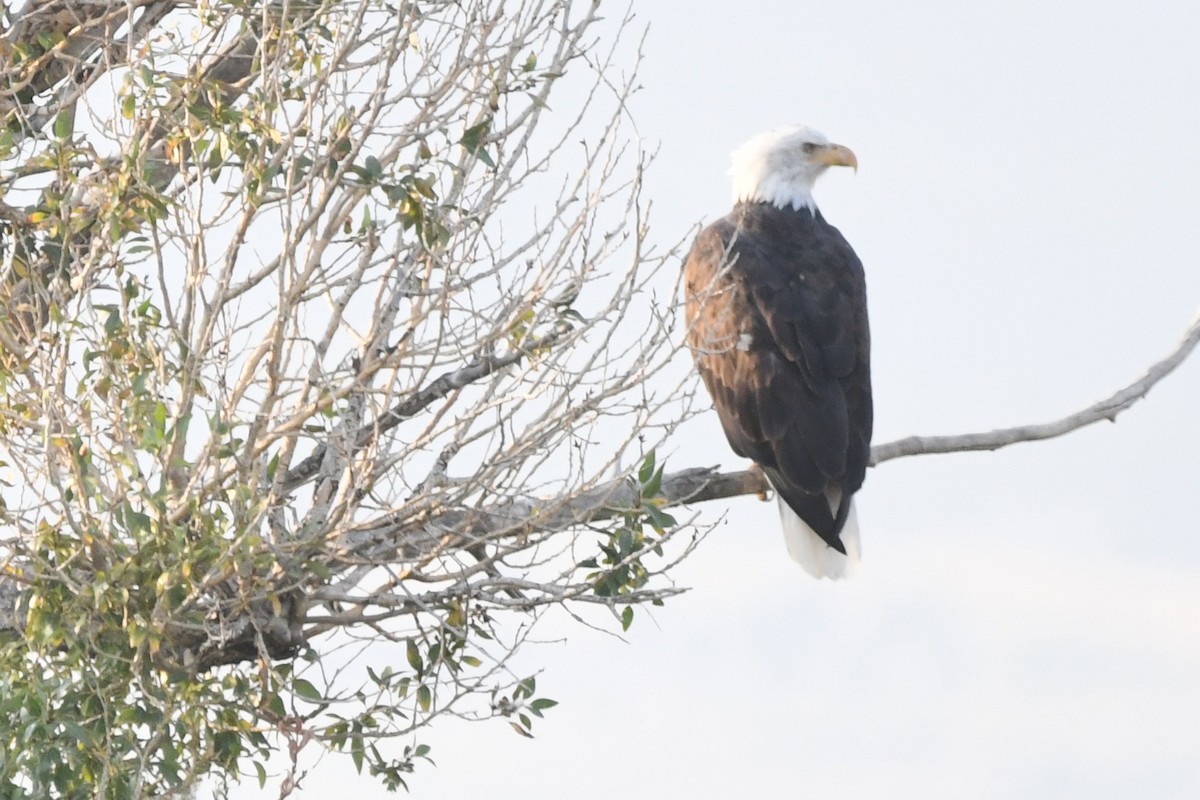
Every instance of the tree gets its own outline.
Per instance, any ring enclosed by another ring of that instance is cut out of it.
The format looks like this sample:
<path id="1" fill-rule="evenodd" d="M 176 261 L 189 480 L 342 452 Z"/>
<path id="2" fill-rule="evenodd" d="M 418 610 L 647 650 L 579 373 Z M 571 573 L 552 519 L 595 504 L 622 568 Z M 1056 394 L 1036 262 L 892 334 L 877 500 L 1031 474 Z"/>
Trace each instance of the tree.
<path id="1" fill-rule="evenodd" d="M 526 632 L 503 623 L 507 613 L 531 619 L 550 604 L 602 603 L 628 625 L 634 604 L 659 601 L 674 590 L 659 579 L 676 526 L 655 501 L 662 479 L 652 446 L 675 425 L 683 374 L 653 390 L 647 381 L 675 364 L 671 303 L 658 310 L 644 296 L 669 253 L 648 253 L 639 175 L 648 158 L 626 145 L 624 106 L 634 75 L 614 83 L 620 29 L 601 50 L 596 3 L 386 3 L 371 1 L 183 7 L 167 1 L 124 5 L 31 3 L 11 15 L 5 41 L 4 197 L 3 458 L 8 469 L 4 665 L 6 735 L 0 779 L 11 794 L 143 797 L 189 785 L 197 775 L 253 773 L 277 733 L 296 747 L 315 738 L 396 785 L 427 751 L 415 744 L 393 759 L 372 742 L 412 731 L 446 712 L 504 716 L 523 734 L 553 701 L 537 696 L 534 677 L 510 674 L 505 662 Z M 362 681 L 327 652 L 362 638 L 405 642 L 407 664 L 369 667 Z M 591 86 L 583 107 L 548 124 L 550 90 L 570 71 Z M 612 481 L 640 463 L 640 479 Z"/>
<path id="2" fill-rule="evenodd" d="M 676 591 L 666 573 L 704 530 L 677 523 L 668 507 L 767 489 L 757 472 L 665 471 L 654 452 L 690 412 L 694 385 L 673 314 L 678 253 L 651 249 L 640 177 L 650 157 L 630 146 L 625 102 L 636 87 L 636 49 L 621 43 L 630 20 L 603 21 L 596 3 L 570 1 L 183 5 L 155 0 L 127 4 L 31 2 L 10 14 L 3 40 L 3 181 L 0 375 L 6 579 L 0 586 L 3 735 L 0 782 L 9 795 L 143 797 L 185 789 L 200 775 L 266 777 L 261 761 L 275 749 L 325 745 L 395 787 L 429 752 L 410 736 L 443 714 L 499 716 L 525 735 L 553 701 L 538 695 L 535 677 L 511 672 L 510 660 L 545 609 L 597 604 L 627 628 L 639 604 L 661 602 Z M 878 447 L 876 459 L 1031 439 L 1020 430 L 975 440 L 909 441 Z M 1117 413 L 1190 352 L 1200 333 L 1194 326 L 1170 363 L 1110 402 L 1046 435 Z M 372 664 L 369 645 L 388 640 L 404 647 L 404 664 Z M 585 96 L 578 108 L 550 111 L 552 94 L 567 80 Z M 378 744 L 403 735 L 405 749 Z"/>

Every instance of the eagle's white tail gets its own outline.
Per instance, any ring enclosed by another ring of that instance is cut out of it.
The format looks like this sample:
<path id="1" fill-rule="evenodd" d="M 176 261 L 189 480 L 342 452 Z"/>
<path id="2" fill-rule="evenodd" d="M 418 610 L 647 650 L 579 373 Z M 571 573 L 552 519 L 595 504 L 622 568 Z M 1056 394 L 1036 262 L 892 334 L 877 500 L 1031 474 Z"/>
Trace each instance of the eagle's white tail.
<path id="1" fill-rule="evenodd" d="M 851 576 L 857 568 L 861 557 L 860 535 L 853 500 L 840 538 L 847 551 L 844 555 L 828 545 L 786 504 L 782 498 L 777 496 L 785 541 L 790 557 L 800 564 L 806 572 L 817 578 L 838 579 Z"/>

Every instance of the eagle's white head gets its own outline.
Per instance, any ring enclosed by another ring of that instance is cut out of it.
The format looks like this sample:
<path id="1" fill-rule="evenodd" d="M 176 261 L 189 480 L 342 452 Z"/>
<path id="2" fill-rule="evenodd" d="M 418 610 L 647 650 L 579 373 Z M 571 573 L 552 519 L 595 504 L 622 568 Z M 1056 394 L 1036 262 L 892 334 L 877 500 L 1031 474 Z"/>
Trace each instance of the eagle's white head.
<path id="1" fill-rule="evenodd" d="M 812 189 L 817 178 L 830 166 L 850 166 L 857 170 L 857 159 L 848 147 L 831 143 L 823 134 L 802 125 L 772 130 L 756 136 L 734 151 L 730 173 L 733 179 L 734 201 L 767 202 L 781 208 L 791 207 L 796 210 L 806 208 L 815 213 Z"/>

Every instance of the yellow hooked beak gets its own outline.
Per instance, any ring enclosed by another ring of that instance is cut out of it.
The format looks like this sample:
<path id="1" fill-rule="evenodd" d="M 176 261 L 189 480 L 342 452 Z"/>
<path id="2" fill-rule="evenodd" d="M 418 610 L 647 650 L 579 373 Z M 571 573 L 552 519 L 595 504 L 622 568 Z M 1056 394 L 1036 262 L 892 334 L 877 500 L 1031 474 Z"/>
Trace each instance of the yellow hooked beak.
<path id="1" fill-rule="evenodd" d="M 811 157 L 815 163 L 827 166 L 847 166 L 853 168 L 856 173 L 858 164 L 855 154 L 847 147 L 837 144 L 829 144 L 818 149 Z"/>

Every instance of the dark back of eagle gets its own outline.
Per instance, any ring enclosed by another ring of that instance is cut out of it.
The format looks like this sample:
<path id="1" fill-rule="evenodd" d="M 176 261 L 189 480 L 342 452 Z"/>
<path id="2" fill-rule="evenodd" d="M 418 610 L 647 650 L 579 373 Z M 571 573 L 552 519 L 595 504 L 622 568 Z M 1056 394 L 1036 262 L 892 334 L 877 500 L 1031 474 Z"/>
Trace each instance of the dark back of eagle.
<path id="1" fill-rule="evenodd" d="M 733 451 L 759 464 L 783 500 L 831 547 L 846 553 L 839 536 L 850 509 L 851 496 L 863 483 L 869 456 L 873 417 L 869 367 L 870 338 L 863 267 L 844 237 L 817 212 L 779 208 L 767 203 L 739 203 L 731 214 L 701 231 L 685 264 L 688 341 Z"/>

